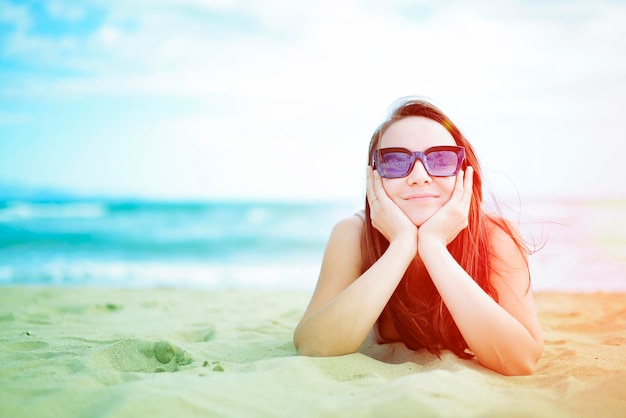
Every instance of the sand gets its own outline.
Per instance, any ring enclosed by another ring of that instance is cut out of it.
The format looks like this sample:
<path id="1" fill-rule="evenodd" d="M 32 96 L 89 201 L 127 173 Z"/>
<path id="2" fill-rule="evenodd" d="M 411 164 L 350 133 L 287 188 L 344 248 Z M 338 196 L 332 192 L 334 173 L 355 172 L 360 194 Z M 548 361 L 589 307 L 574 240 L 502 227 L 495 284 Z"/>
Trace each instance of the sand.
<path id="1" fill-rule="evenodd" d="M 360 353 L 334 358 L 297 357 L 292 342 L 292 332 L 308 301 L 308 292 L 217 291 L 172 289 L 126 290 L 83 288 L 52 288 L 0 287 L 0 417 L 212 417 L 247 417 L 251 416 L 288 417 L 626 417 L 626 294 L 614 293 L 575 294 L 559 293 L 537 293 L 536 302 L 547 344 L 535 375 L 526 377 L 503 377 L 474 363 L 445 352 L 441 359 L 424 352 L 411 352 L 399 344 L 379 346 L 367 342 Z"/>

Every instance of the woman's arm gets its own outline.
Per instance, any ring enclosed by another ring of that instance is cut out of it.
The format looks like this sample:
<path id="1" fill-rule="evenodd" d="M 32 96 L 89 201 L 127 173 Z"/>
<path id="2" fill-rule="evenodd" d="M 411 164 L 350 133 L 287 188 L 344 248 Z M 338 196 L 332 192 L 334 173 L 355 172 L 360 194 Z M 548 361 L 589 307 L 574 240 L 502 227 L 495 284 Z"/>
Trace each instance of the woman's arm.
<path id="1" fill-rule="evenodd" d="M 315 356 L 326 356 L 341 355 L 356 352 L 371 330 L 415 255 L 417 250 L 417 229 L 400 209 L 388 199 L 380 198 L 385 193 L 379 179 L 375 183 L 374 176 L 378 174 L 369 169 L 367 192 L 373 224 L 383 233 L 390 242 L 388 250 L 362 275 L 361 236 L 363 221 L 354 216 L 338 223 L 333 230 L 327 244 L 317 285 L 309 305 L 294 333 L 294 342 L 299 354 Z"/>
<path id="2" fill-rule="evenodd" d="M 521 266 L 516 269 L 508 268 L 508 276 L 497 279 L 501 305 L 496 302 L 474 282 L 472 278 L 464 271 L 440 242 L 431 242 L 420 238 L 419 252 L 442 298 L 470 349 L 482 365 L 505 375 L 524 375 L 533 373 L 543 348 L 543 343 L 533 306 L 532 294 L 528 289 L 528 270 L 520 265 L 524 263 L 518 254 L 514 262 Z M 516 256 L 510 251 L 511 256 Z"/>
<path id="3" fill-rule="evenodd" d="M 470 349 L 482 365 L 505 375 L 521 375 L 532 374 L 543 349 L 543 342 L 529 286 L 529 276 L 525 256 L 517 247 L 512 238 L 495 226 L 491 232 L 494 270 L 491 279 L 498 292 L 500 301 L 496 302 L 468 275 L 447 250 L 447 245 L 458 233 L 458 228 L 462 229 L 471 197 L 471 171 L 464 180 L 462 172 L 457 179 L 457 184 L 451 200 L 420 228 L 418 238 L 418 252 L 442 298 Z"/>
<path id="4" fill-rule="evenodd" d="M 412 252 L 400 244 L 391 244 L 381 258 L 364 273 L 359 276 L 361 260 L 360 249 L 360 219 L 354 217 L 340 222 L 333 230 L 326 249 L 318 282 L 312 299 L 302 319 L 294 331 L 294 343 L 299 354 L 313 356 L 334 356 L 356 352 L 374 325 L 414 256 Z M 359 223 L 357 232 L 355 223 Z"/>

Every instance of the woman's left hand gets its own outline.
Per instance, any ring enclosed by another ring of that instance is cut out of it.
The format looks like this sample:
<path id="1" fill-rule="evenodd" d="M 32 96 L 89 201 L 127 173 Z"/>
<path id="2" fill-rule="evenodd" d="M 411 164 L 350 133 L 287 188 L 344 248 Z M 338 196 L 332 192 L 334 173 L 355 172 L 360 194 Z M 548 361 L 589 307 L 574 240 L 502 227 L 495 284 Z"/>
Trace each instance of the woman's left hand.
<path id="1" fill-rule="evenodd" d="M 433 239 L 438 241 L 446 246 L 453 241 L 460 232 L 468 226 L 468 215 L 471 202 L 473 186 L 473 169 L 470 165 L 465 172 L 462 170 L 457 174 L 455 186 L 450 200 L 436 212 L 423 224 L 418 228 L 418 242 Z"/>

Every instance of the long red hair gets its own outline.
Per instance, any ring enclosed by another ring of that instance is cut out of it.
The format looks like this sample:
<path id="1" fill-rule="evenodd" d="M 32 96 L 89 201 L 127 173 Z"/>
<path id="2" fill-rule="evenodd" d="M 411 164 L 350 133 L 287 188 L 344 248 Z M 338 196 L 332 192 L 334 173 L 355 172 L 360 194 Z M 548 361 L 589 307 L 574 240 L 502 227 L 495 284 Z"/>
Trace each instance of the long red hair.
<path id="1" fill-rule="evenodd" d="M 368 164 L 371 165 L 373 154 L 379 147 L 381 137 L 394 122 L 410 116 L 422 116 L 436 121 L 448 130 L 458 145 L 465 147 L 466 156 L 463 169 L 469 165 L 474 168 L 472 199 L 468 217 L 468 225 L 448 246 L 448 250 L 454 258 L 485 292 L 497 301 L 499 295 L 490 280 L 492 269 L 489 228 L 500 227 L 512 237 L 521 251 L 527 252 L 522 242 L 503 218 L 486 214 L 482 209 L 483 185 L 479 161 L 472 146 L 459 130 L 443 112 L 431 103 L 417 99 L 406 99 L 396 106 L 388 119 L 381 124 L 373 134 L 369 147 Z M 383 314 L 391 319 L 404 344 L 411 349 L 425 348 L 438 355 L 442 349 L 450 350 L 460 357 L 469 359 L 472 355 L 468 351 L 468 346 L 451 316 L 421 260 L 416 256 L 404 275 L 385 308 Z M 361 244 L 364 272 L 382 256 L 389 244 L 382 234 L 372 226 L 369 205 L 366 198 L 365 207 L 365 216 Z"/>

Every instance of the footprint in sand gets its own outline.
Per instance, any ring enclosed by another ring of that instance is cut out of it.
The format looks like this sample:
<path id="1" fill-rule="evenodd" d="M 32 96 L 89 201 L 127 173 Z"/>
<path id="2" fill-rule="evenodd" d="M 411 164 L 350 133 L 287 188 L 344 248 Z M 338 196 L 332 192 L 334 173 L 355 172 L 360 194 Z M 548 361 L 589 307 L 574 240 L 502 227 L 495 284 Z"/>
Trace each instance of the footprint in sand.
<path id="1" fill-rule="evenodd" d="M 214 339 L 216 335 L 216 329 L 211 326 L 207 326 L 203 325 L 195 330 L 187 331 L 182 332 L 175 337 L 183 341 L 192 343 L 197 342 L 206 342 L 210 341 Z"/>
<path id="2" fill-rule="evenodd" d="M 612 346 L 625 346 L 626 344 L 626 338 L 618 336 L 610 336 L 602 341 L 602 344 Z"/>
<path id="3" fill-rule="evenodd" d="M 34 324 L 43 325 L 50 325 L 54 323 L 50 316 L 45 314 L 37 313 L 32 313 L 34 314 L 29 314 L 25 315 L 24 320 L 25 322 Z"/>
<path id="4" fill-rule="evenodd" d="M 564 345 L 568 342 L 566 340 L 562 339 L 560 340 L 544 340 L 544 344 L 547 345 Z"/>
<path id="5" fill-rule="evenodd" d="M 1 314 L 0 315 L 0 321 L 13 321 L 15 318 L 14 314 L 10 313 L 3 313 Z"/>
<path id="6" fill-rule="evenodd" d="M 4 343 L 4 346 L 8 348 L 13 351 L 31 351 L 46 348 L 50 345 L 46 342 L 42 341 L 18 341 L 16 342 L 10 342 Z"/>
<path id="7" fill-rule="evenodd" d="M 115 370 L 125 372 L 142 372 L 146 373 L 163 372 L 174 372 L 180 370 L 180 366 L 185 366 L 190 364 L 194 361 L 189 354 L 184 350 L 166 341 L 160 341 L 154 342 L 136 339 L 130 339 L 117 342 L 98 349 L 91 358 L 92 363 L 96 367 Z"/>

